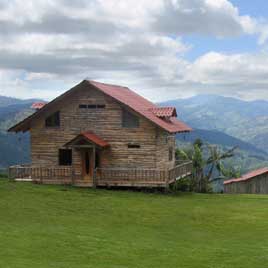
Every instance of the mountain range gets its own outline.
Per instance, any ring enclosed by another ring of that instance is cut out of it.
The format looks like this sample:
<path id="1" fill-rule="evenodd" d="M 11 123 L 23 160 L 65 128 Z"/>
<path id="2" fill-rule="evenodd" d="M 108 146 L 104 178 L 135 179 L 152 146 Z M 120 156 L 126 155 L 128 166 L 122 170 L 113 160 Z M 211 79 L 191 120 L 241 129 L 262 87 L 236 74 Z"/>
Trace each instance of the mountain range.
<path id="1" fill-rule="evenodd" d="M 15 134 L 11 133 L 7 133 L 7 129 L 14 124 L 19 121 L 31 114 L 34 111 L 30 108 L 33 102 L 38 101 L 39 100 L 33 99 L 24 100 L 8 97 L 0 96 L 0 169 L 8 166 L 17 164 L 30 162 L 29 137 L 28 133 L 23 134 L 21 133 Z"/>
<path id="2" fill-rule="evenodd" d="M 241 166 L 242 170 L 250 169 L 261 166 L 268 165 L 268 143 L 266 143 L 268 136 L 268 102 L 262 100 L 249 102 L 232 98 L 224 97 L 216 95 L 200 95 L 185 99 L 171 100 L 159 104 L 162 106 L 175 106 L 178 114 L 178 118 L 181 119 L 195 130 L 191 133 L 177 135 L 178 144 L 188 144 L 193 142 L 196 138 L 200 138 L 205 142 L 218 145 L 222 148 L 229 148 L 235 146 L 239 147 L 236 157 L 233 161 L 237 166 Z M 30 161 L 29 152 L 29 138 L 28 134 L 7 134 L 6 130 L 12 125 L 34 112 L 30 107 L 32 103 L 40 100 L 33 99 L 23 100 L 0 96 L 0 168 L 19 163 L 25 163 Z"/>
<path id="3" fill-rule="evenodd" d="M 199 129 L 218 131 L 227 134 L 252 145 L 268 153 L 268 144 L 266 141 L 268 137 L 268 102 L 263 100 L 251 101 L 245 101 L 233 98 L 214 95 L 199 95 L 192 98 L 173 100 L 162 103 L 162 105 L 173 106 L 177 107 L 178 116 L 194 128 Z"/>

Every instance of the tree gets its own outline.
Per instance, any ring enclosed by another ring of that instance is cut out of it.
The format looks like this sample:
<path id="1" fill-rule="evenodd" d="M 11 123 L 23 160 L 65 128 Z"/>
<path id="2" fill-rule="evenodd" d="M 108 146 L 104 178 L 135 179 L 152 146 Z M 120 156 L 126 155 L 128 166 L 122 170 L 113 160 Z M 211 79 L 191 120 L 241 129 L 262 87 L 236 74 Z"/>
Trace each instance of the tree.
<path id="1" fill-rule="evenodd" d="M 208 192 L 209 188 L 209 182 L 216 169 L 219 173 L 219 175 L 227 176 L 231 175 L 238 175 L 238 173 L 234 168 L 226 169 L 223 164 L 222 161 L 226 159 L 234 156 L 234 152 L 237 147 L 233 147 L 225 152 L 222 152 L 217 146 L 213 145 L 206 144 L 206 148 L 209 156 L 205 161 L 204 156 L 204 144 L 201 139 L 197 139 L 194 143 L 191 150 L 185 151 L 179 149 L 176 151 L 176 155 L 179 159 L 186 160 L 191 160 L 193 163 L 193 172 L 192 176 L 193 186 L 193 191 L 202 192 Z"/>
<path id="2" fill-rule="evenodd" d="M 224 175 L 225 171 L 224 166 L 222 163 L 222 161 L 228 158 L 230 158 L 234 156 L 234 152 L 237 148 L 238 147 L 234 147 L 229 150 L 225 152 L 221 152 L 217 146 L 213 145 L 208 145 L 208 148 L 210 156 L 208 158 L 206 162 L 206 164 L 209 168 L 209 170 L 206 176 L 207 181 L 210 181 L 212 175 L 214 170 L 216 169 L 219 173 L 219 175 Z"/>

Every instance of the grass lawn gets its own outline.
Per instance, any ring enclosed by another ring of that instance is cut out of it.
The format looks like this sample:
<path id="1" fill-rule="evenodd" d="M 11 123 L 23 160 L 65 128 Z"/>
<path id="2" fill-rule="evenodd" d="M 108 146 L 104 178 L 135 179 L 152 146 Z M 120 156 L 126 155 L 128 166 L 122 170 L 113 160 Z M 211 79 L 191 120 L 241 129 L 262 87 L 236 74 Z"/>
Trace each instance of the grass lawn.
<path id="1" fill-rule="evenodd" d="M 27 183 L 15 183 L 0 179 L 0 267 L 7 268 L 77 268 L 91 267 L 98 268 L 118 268 L 122 267 L 161 268 L 191 267 L 202 268 L 215 267 L 219 268 L 226 267 L 257 268 L 268 267 L 268 196 L 246 195 L 210 195 L 188 194 L 170 195 L 121 191 L 82 189 L 60 186 L 44 186 Z"/>

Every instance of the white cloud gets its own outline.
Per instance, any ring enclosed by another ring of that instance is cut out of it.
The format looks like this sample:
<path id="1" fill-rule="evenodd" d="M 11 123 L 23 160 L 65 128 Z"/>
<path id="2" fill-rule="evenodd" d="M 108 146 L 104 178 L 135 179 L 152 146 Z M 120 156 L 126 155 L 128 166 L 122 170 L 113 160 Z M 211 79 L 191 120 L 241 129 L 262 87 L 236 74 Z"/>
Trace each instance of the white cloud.
<path id="1" fill-rule="evenodd" d="M 240 15 L 239 10 L 230 1 L 224 0 L 117 0 L 29 0 L 25 2 L 18 0 L 0 1 L 0 66 L 2 74 L 0 84 L 0 94 L 10 94 L 22 97 L 43 96 L 50 99 L 60 92 L 67 89 L 75 83 L 86 77 L 103 81 L 128 85 L 134 88 L 141 89 L 140 93 L 155 100 L 172 98 L 204 92 L 211 92 L 217 87 L 218 93 L 227 94 L 236 87 L 240 89 L 237 95 L 243 96 L 243 89 L 263 91 L 268 82 L 266 78 L 268 64 L 265 52 L 254 55 L 246 54 L 228 55 L 216 52 L 207 53 L 192 62 L 185 60 L 185 53 L 189 53 L 192 45 L 183 43 L 181 37 L 190 34 L 209 35 L 217 38 L 234 37 L 244 35 L 259 35 L 259 44 L 264 44 L 268 36 L 268 27 L 265 21 L 248 16 Z"/>

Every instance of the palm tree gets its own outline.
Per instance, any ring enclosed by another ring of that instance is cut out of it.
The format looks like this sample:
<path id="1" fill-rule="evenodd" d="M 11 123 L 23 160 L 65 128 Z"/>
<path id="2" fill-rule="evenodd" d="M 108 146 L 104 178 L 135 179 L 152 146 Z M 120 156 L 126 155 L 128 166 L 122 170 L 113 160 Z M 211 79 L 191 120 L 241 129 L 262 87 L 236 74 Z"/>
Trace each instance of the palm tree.
<path id="1" fill-rule="evenodd" d="M 222 161 L 228 158 L 230 158 L 234 156 L 234 152 L 237 148 L 238 147 L 234 147 L 230 149 L 225 152 L 222 152 L 217 146 L 213 145 L 208 145 L 209 154 L 210 154 L 207 160 L 206 161 L 206 166 L 210 167 L 209 168 L 209 170 L 206 176 L 204 176 L 204 180 L 201 187 L 201 191 L 203 192 L 207 192 L 208 189 L 207 188 L 212 176 L 215 169 L 219 172 L 220 175 L 224 175 L 224 171 L 225 171 Z"/>
<path id="2" fill-rule="evenodd" d="M 222 175 L 226 176 L 228 172 L 230 176 L 231 172 L 232 173 L 237 175 L 239 173 L 233 169 L 229 170 L 225 169 L 224 165 L 223 165 L 222 161 L 226 159 L 234 156 L 234 152 L 238 147 L 234 147 L 223 153 L 217 146 L 208 144 L 206 145 L 208 149 L 209 155 L 208 159 L 204 161 L 203 153 L 203 149 L 204 143 L 198 138 L 193 145 L 193 149 L 187 152 L 182 150 L 177 150 L 177 154 L 181 159 L 190 160 L 193 162 L 193 190 L 200 192 L 208 192 L 209 182 L 215 169 Z M 208 173 L 206 171 L 208 167 Z"/>

